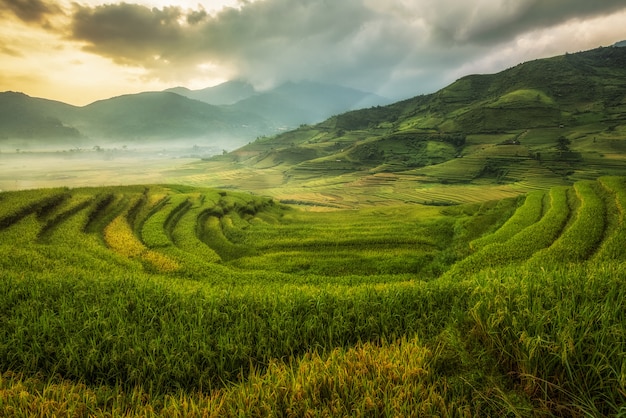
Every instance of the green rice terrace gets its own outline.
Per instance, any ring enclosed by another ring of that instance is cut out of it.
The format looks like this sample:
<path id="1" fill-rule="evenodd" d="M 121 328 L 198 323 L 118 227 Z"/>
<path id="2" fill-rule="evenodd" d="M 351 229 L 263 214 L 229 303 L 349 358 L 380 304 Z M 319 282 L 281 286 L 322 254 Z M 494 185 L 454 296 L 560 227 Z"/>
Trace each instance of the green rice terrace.
<path id="1" fill-rule="evenodd" d="M 626 177 L 606 176 L 494 200 L 446 206 L 398 204 L 316 212 L 298 209 L 272 199 L 234 191 L 167 185 L 43 189 L 0 193 L 0 416 L 220 416 L 568 416 L 626 416 Z"/>
<path id="2" fill-rule="evenodd" d="M 495 74 L 469 75 L 432 94 L 418 96 L 389 105 L 356 110 L 334 116 L 316 125 L 302 125 L 297 129 L 269 137 L 261 137 L 234 151 L 170 170 L 164 182 L 251 191 L 286 201 L 345 209 L 368 205 L 387 205 L 411 203 L 440 205 L 477 202 L 506 198 L 559 186 L 570 186 L 579 180 L 593 180 L 603 176 L 622 176 L 626 170 L 626 48 L 608 47 L 524 63 Z"/>

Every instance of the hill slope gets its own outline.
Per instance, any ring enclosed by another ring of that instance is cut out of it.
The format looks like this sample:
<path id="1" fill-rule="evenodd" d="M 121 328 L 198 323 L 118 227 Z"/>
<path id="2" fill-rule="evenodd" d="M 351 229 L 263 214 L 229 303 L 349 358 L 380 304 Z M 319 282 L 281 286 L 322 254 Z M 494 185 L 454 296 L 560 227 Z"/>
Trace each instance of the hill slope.
<path id="1" fill-rule="evenodd" d="M 359 179 L 406 176 L 424 184 L 432 183 L 461 184 L 514 184 L 523 190 L 554 185 L 606 174 L 619 174 L 626 166 L 626 48 L 610 47 L 524 63 L 497 74 L 468 76 L 433 94 L 421 96 L 387 106 L 353 111 L 335 116 L 317 125 L 304 127 L 275 137 L 260 139 L 208 164 L 206 168 L 244 167 L 267 173 L 281 173 L 285 185 L 314 187 L 313 180 L 342 176 Z"/>
<path id="2" fill-rule="evenodd" d="M 232 149 L 269 130 L 267 123 L 261 117 L 245 112 L 237 112 L 227 108 L 214 106 L 169 92 L 150 92 L 121 96 L 99 101 L 83 107 L 76 107 L 60 102 L 30 97 L 21 93 L 5 92 L 0 94 L 0 139 L 7 143 L 17 140 L 26 146 L 41 147 L 51 143 L 74 143 L 78 140 L 83 143 L 99 144 L 103 141 L 127 142 L 168 141 L 192 138 L 216 142 L 219 138 L 222 146 Z M 229 141 L 235 141 L 229 147 Z"/>
<path id="3" fill-rule="evenodd" d="M 232 108 L 239 111 L 255 113 L 272 122 L 277 129 L 294 128 L 301 124 L 317 123 L 335 114 L 351 110 L 388 102 L 383 98 L 370 93 L 334 85 L 310 82 L 288 82 L 273 89 L 253 95 L 234 104 Z"/>
<path id="4" fill-rule="evenodd" d="M 167 90 L 184 96 L 193 99 L 216 105 L 232 105 L 228 108 L 234 111 L 258 115 L 270 123 L 274 132 L 278 130 L 292 129 L 302 124 L 316 123 L 336 114 L 373 105 L 388 104 L 388 100 L 374 94 L 340 86 L 306 81 L 296 82 L 288 82 L 265 91 L 256 91 L 251 84 L 241 81 L 234 80 L 209 88 L 198 90 L 191 90 L 183 88 L 176 88 Z"/>

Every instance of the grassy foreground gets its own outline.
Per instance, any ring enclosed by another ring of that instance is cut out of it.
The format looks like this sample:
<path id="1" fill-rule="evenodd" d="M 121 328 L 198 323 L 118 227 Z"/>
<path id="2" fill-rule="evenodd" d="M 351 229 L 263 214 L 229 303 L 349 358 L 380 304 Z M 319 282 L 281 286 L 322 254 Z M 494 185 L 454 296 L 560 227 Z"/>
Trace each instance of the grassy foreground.
<path id="1" fill-rule="evenodd" d="M 175 186 L 141 186 L 92 189 L 54 189 L 0 193 L 0 416 L 614 416 L 626 414 L 626 223 L 626 179 L 606 177 L 516 198 L 450 207 L 401 206 L 321 213 L 296 211 L 266 198 L 231 192 Z"/>

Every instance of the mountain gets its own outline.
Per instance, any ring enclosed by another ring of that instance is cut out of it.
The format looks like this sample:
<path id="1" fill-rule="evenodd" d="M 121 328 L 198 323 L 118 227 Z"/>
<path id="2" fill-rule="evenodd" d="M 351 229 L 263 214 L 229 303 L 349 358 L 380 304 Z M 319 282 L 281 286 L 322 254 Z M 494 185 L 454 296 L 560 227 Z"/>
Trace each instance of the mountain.
<path id="1" fill-rule="evenodd" d="M 212 87 L 200 90 L 191 90 L 181 87 L 165 90 L 193 99 L 216 105 L 231 105 L 231 110 L 248 114 L 255 114 L 268 121 L 274 131 L 294 128 L 302 124 L 317 123 L 335 114 L 374 105 L 388 104 L 389 100 L 374 94 L 340 86 L 306 81 L 285 83 L 271 89 L 263 91 L 256 91 L 252 85 L 246 82 L 235 80 Z"/>
<path id="2" fill-rule="evenodd" d="M 211 87 L 199 90 L 192 90 L 182 87 L 177 87 L 165 90 L 167 92 L 172 92 L 188 98 L 201 101 L 213 105 L 230 105 L 247 98 L 257 93 L 253 86 L 245 81 L 233 80 Z"/>
<path id="3" fill-rule="evenodd" d="M 138 94 L 126 95 L 96 102 L 81 108 L 80 117 L 73 121 L 74 125 L 93 138 L 144 139 L 162 140 L 202 138 L 209 139 L 247 138 L 254 137 L 267 129 L 264 120 L 252 114 L 237 113 L 221 107 L 190 99 L 171 92 L 147 92 Z"/>
<path id="4" fill-rule="evenodd" d="M 284 183 L 302 184 L 338 176 L 365 177 L 386 174 L 388 179 L 408 176 L 418 182 L 516 184 L 521 188 L 529 188 L 624 172 L 626 168 L 626 48 L 610 47 L 523 63 L 497 74 L 466 76 L 437 92 L 388 105 L 342 113 L 314 126 L 307 126 L 273 137 L 260 139 L 225 156 L 216 157 L 211 163 L 243 165 L 261 172 L 281 173 Z"/>
<path id="5" fill-rule="evenodd" d="M 9 138 L 38 139 L 50 140 L 59 138 L 75 140 L 81 138 L 81 133 L 74 127 L 63 122 L 66 115 L 73 115 L 80 109 L 61 102 L 43 99 L 32 98 L 22 93 L 14 92 L 0 93 L 0 140 Z"/>
<path id="6" fill-rule="evenodd" d="M 319 122 L 331 115 L 384 99 L 374 95 L 342 87 L 312 83 L 289 83 L 265 92 L 256 92 L 251 84 L 240 81 L 231 81 L 214 87 L 193 91 L 180 87 L 161 92 L 149 92 L 125 95 L 95 102 L 84 107 L 77 107 L 49 100 L 30 97 L 21 93 L 10 92 L 0 93 L 0 141 L 16 140 L 21 144 L 42 146 L 42 139 L 48 144 L 71 140 L 71 144 L 99 144 L 109 142 L 174 141 L 182 139 L 193 139 L 223 148 L 234 149 L 260 136 L 271 134 L 306 123 Z"/>
<path id="7" fill-rule="evenodd" d="M 335 114 L 376 104 L 388 103 L 387 99 L 373 94 L 349 88 L 327 84 L 304 81 L 305 82 L 288 82 L 270 90 L 253 95 L 236 103 L 231 107 L 239 111 L 255 113 L 272 123 L 278 129 L 293 128 L 301 124 L 317 123 Z"/>
<path id="8" fill-rule="evenodd" d="M 22 93 L 6 92 L 0 94 L 0 141 L 25 148 L 63 144 L 72 146 L 127 142 L 140 144 L 149 141 L 169 142 L 188 139 L 193 139 L 220 147 L 232 149 L 268 131 L 268 124 L 257 115 L 192 100 L 171 92 L 148 92 L 121 96 L 95 102 L 83 107 L 77 107 L 54 101 L 31 97 Z"/>

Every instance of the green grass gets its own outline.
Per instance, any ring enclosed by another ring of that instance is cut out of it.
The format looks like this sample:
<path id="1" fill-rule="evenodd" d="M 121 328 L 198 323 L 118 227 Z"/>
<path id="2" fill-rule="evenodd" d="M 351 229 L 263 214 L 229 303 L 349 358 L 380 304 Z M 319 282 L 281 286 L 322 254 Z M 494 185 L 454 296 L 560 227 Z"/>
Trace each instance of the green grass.
<path id="1" fill-rule="evenodd" d="M 626 383 L 623 372 L 626 352 L 622 342 L 625 332 L 623 272 L 619 264 L 592 264 L 587 266 L 573 265 L 553 266 L 543 270 L 514 267 L 478 274 L 474 279 L 480 285 L 469 304 L 475 304 L 469 311 L 472 318 L 472 331 L 487 350 L 497 357 L 500 368 L 517 382 L 517 386 L 534 399 L 536 404 L 547 414 L 573 416 L 584 415 L 607 416 L 624 412 L 624 388 Z"/>
<path id="2" fill-rule="evenodd" d="M 549 195 L 549 208 L 541 218 L 503 242 L 495 242 L 484 247 L 454 265 L 448 274 L 452 276 L 461 276 L 467 273 L 495 267 L 529 259 L 537 252 L 551 245 L 560 235 L 570 216 L 570 209 L 568 205 L 568 188 L 564 187 L 552 188 Z M 521 216 L 534 215 L 531 213 L 526 213 Z"/>
<path id="3" fill-rule="evenodd" d="M 626 185 L 622 177 L 607 177 L 599 179 L 602 185 L 611 195 L 614 200 L 615 213 L 609 213 L 610 219 L 614 218 L 614 223 L 613 228 L 608 230 L 609 234 L 601 246 L 596 256 L 598 260 L 602 261 L 619 260 L 623 259 L 626 254 L 626 225 L 624 221 L 626 210 Z"/>
<path id="4" fill-rule="evenodd" d="M 605 204 L 600 195 L 600 189 L 595 182 L 583 181 L 575 184 L 574 189 L 581 204 L 572 223 L 551 246 L 535 254 L 529 261 L 536 266 L 547 266 L 555 264 L 556 259 L 560 262 L 576 262 L 589 258 L 597 249 L 604 237 L 606 215 Z"/>
<path id="5" fill-rule="evenodd" d="M 8 194 L 2 201 L 3 211 L 0 215 L 0 229 L 5 229 L 25 217 L 31 214 L 35 214 L 40 217 L 44 216 L 67 198 L 67 194 L 55 189 L 43 190 L 45 191 L 35 190 L 31 190 Z"/>
<path id="6" fill-rule="evenodd" d="M 471 242 L 470 246 L 473 250 L 477 250 L 491 243 L 505 242 L 516 234 L 539 220 L 543 213 L 543 205 L 545 193 L 535 191 L 526 195 L 523 205 L 518 208 L 513 216 L 500 228 L 492 234 L 486 235 Z"/>
<path id="7" fill-rule="evenodd" d="M 175 246 L 184 252 L 187 258 L 191 257 L 206 263 L 211 263 L 219 260 L 219 256 L 200 240 L 198 220 L 201 213 L 208 208 L 211 208 L 217 201 L 217 197 L 202 194 L 198 196 L 192 196 L 188 206 L 184 212 L 178 214 L 175 225 L 171 226 L 171 230 L 170 235 Z"/>
<path id="8" fill-rule="evenodd" d="M 392 205 L 365 209 L 307 212 L 284 206 L 271 199 L 229 191 L 173 186 L 156 186 L 65 189 L 0 194 L 0 295 L 0 416 L 239 416 L 243 415 L 342 416 L 432 415 L 453 416 L 607 416 L 624 414 L 626 339 L 623 233 L 625 179 L 608 177 L 515 198 L 452 206 Z"/>
<path id="9" fill-rule="evenodd" d="M 184 210 L 190 204 L 186 195 L 176 195 L 175 197 L 163 199 L 160 206 L 156 208 L 156 212 L 143 223 L 141 231 L 141 240 L 148 246 L 152 248 L 159 247 L 165 247 L 173 245 L 171 234 L 171 225 L 178 214 Z"/>

